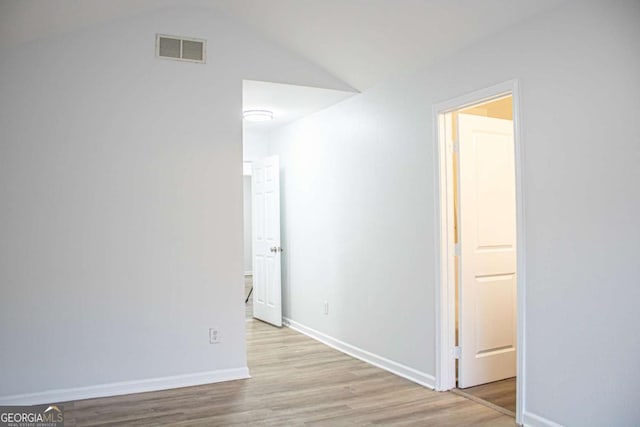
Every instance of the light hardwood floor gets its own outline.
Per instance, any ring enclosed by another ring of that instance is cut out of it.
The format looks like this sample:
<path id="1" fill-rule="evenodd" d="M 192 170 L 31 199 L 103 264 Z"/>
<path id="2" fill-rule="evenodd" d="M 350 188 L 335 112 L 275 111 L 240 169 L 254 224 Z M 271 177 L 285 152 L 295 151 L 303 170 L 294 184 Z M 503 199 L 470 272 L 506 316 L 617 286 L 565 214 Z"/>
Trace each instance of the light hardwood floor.
<path id="1" fill-rule="evenodd" d="M 113 425 L 141 426 L 152 425 L 203 426 L 298 426 L 307 425 L 330 426 L 385 425 L 406 426 L 514 426 L 514 419 L 453 393 L 440 393 L 432 391 L 343 354 L 287 328 L 278 329 L 255 320 L 247 321 L 248 345 L 248 362 L 252 375 L 251 379 L 186 388 L 64 403 L 66 426 Z"/>
<path id="2" fill-rule="evenodd" d="M 250 296 L 245 304 L 245 318 L 249 319 L 253 317 L 253 294 L 251 291 L 253 284 L 253 279 L 251 275 L 245 276 L 244 297 Z"/>
<path id="3" fill-rule="evenodd" d="M 479 399 L 488 403 L 499 407 L 502 412 L 515 417 L 516 405 L 516 377 L 481 385 L 460 390 L 457 393 L 466 397 Z"/>

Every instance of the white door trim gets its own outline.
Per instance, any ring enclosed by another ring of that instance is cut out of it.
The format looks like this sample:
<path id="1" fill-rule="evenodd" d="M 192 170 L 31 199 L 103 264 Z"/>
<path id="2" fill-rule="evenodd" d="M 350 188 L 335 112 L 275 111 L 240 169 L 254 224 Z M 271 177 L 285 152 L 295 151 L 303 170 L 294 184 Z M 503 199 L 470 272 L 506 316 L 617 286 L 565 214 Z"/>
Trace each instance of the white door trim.
<path id="1" fill-rule="evenodd" d="M 445 114 L 461 108 L 506 95 L 511 94 L 513 103 L 514 139 L 515 148 L 517 253 L 517 382 L 516 423 L 521 424 L 526 402 L 525 389 L 525 359 L 526 355 L 525 330 L 526 309 L 525 298 L 526 263 L 525 245 L 524 158 L 522 138 L 522 123 L 520 111 L 520 96 L 518 79 L 515 79 L 433 105 L 434 140 L 436 152 L 434 170 L 436 218 L 435 226 L 436 258 L 435 270 L 436 296 L 436 390 L 445 391 L 455 387 L 455 363 L 454 354 L 455 332 L 455 281 L 452 273 L 454 267 L 451 254 L 453 247 L 452 225 L 448 223 L 448 215 L 453 203 L 453 184 L 448 177 L 447 159 L 451 155 L 447 152 L 446 137 Z"/>

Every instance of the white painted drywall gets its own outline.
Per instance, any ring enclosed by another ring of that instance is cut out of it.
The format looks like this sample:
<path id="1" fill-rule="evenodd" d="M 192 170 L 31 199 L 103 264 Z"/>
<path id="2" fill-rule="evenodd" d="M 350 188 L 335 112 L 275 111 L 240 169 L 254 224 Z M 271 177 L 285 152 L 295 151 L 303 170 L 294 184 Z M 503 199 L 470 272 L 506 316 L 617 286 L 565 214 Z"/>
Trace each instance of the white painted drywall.
<path id="1" fill-rule="evenodd" d="M 86 28 L 45 40 L 37 40 L 0 53 L 0 89 L 0 399 L 15 395 L 246 367 L 242 250 L 242 152 L 241 137 L 242 79 L 255 79 L 343 89 L 349 88 L 319 68 L 259 38 L 239 24 L 213 15 L 210 9 L 184 8 L 157 11 Z M 207 65 L 156 59 L 154 55 L 155 34 L 159 32 L 207 39 Z M 208 327 L 219 327 L 221 344 L 209 345 Z"/>
<path id="2" fill-rule="evenodd" d="M 244 175 L 243 178 L 243 229 L 244 241 L 243 248 L 244 252 L 243 263 L 243 267 L 245 274 L 251 272 L 252 272 L 252 215 L 251 192 L 251 176 Z"/>
<path id="3" fill-rule="evenodd" d="M 284 263 L 284 314 L 299 323 L 360 348 L 429 374 L 435 372 L 434 299 L 434 154 L 432 105 L 503 81 L 520 78 L 523 139 L 525 160 L 526 272 L 526 381 L 525 421 L 534 422 L 533 415 L 567 426 L 636 425 L 640 417 L 640 372 L 637 368 L 640 338 L 636 330 L 640 320 L 640 263 L 636 260 L 640 229 L 637 224 L 640 201 L 640 3 L 629 1 L 576 1 L 516 28 L 500 33 L 441 61 L 433 67 L 384 84 L 333 107 L 300 120 L 271 135 L 271 153 L 281 155 Z M 329 301 L 329 315 L 323 315 L 323 300 Z"/>
<path id="4" fill-rule="evenodd" d="M 243 136 L 243 162 L 251 162 L 269 156 L 269 132 L 255 131 L 248 130 L 245 121 L 244 125 Z"/>

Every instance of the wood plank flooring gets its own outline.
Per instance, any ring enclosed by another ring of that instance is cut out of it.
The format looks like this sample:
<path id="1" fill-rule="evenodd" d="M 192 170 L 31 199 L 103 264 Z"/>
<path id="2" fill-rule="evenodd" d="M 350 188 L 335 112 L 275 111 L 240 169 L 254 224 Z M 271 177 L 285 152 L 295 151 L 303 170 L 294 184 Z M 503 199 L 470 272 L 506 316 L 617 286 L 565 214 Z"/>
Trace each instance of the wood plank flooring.
<path id="1" fill-rule="evenodd" d="M 167 425 L 184 426 L 349 426 L 372 425 L 419 426 L 514 426 L 514 419 L 453 393 L 441 393 L 432 391 L 341 353 L 287 328 L 278 329 L 255 320 L 247 321 L 248 345 L 248 360 L 252 379 L 177 389 L 64 403 L 66 426 L 122 425 L 133 426 Z"/>
<path id="2" fill-rule="evenodd" d="M 506 410 L 506 413 L 515 417 L 516 405 L 516 377 L 459 390 L 459 394 L 464 396 L 468 395 L 472 398 L 476 398 L 490 403 Z"/>
<path id="3" fill-rule="evenodd" d="M 253 294 L 251 291 L 253 285 L 253 277 L 250 275 L 247 276 L 245 276 L 244 296 L 246 299 L 248 295 L 249 296 L 248 300 L 245 304 L 245 318 L 249 319 L 253 317 Z"/>

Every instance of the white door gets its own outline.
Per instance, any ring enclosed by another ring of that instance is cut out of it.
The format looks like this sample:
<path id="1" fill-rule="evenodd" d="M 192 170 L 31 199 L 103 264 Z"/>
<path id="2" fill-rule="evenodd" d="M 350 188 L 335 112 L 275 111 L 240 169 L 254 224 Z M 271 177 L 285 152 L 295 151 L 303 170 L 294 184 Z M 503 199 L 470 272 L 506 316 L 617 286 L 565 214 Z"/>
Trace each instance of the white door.
<path id="1" fill-rule="evenodd" d="M 459 159 L 460 249 L 459 340 L 461 351 L 458 378 L 458 387 L 463 388 L 516 376 L 516 220 L 514 138 L 513 121 L 465 114 L 458 115 Z"/>
<path id="2" fill-rule="evenodd" d="M 254 161 L 252 167 L 252 197 L 253 251 L 253 316 L 257 319 L 270 323 L 276 326 L 282 326 L 281 295 L 281 255 L 282 251 L 280 237 L 280 204 L 279 181 L 279 160 L 277 156 L 272 156 L 258 161 Z"/>

